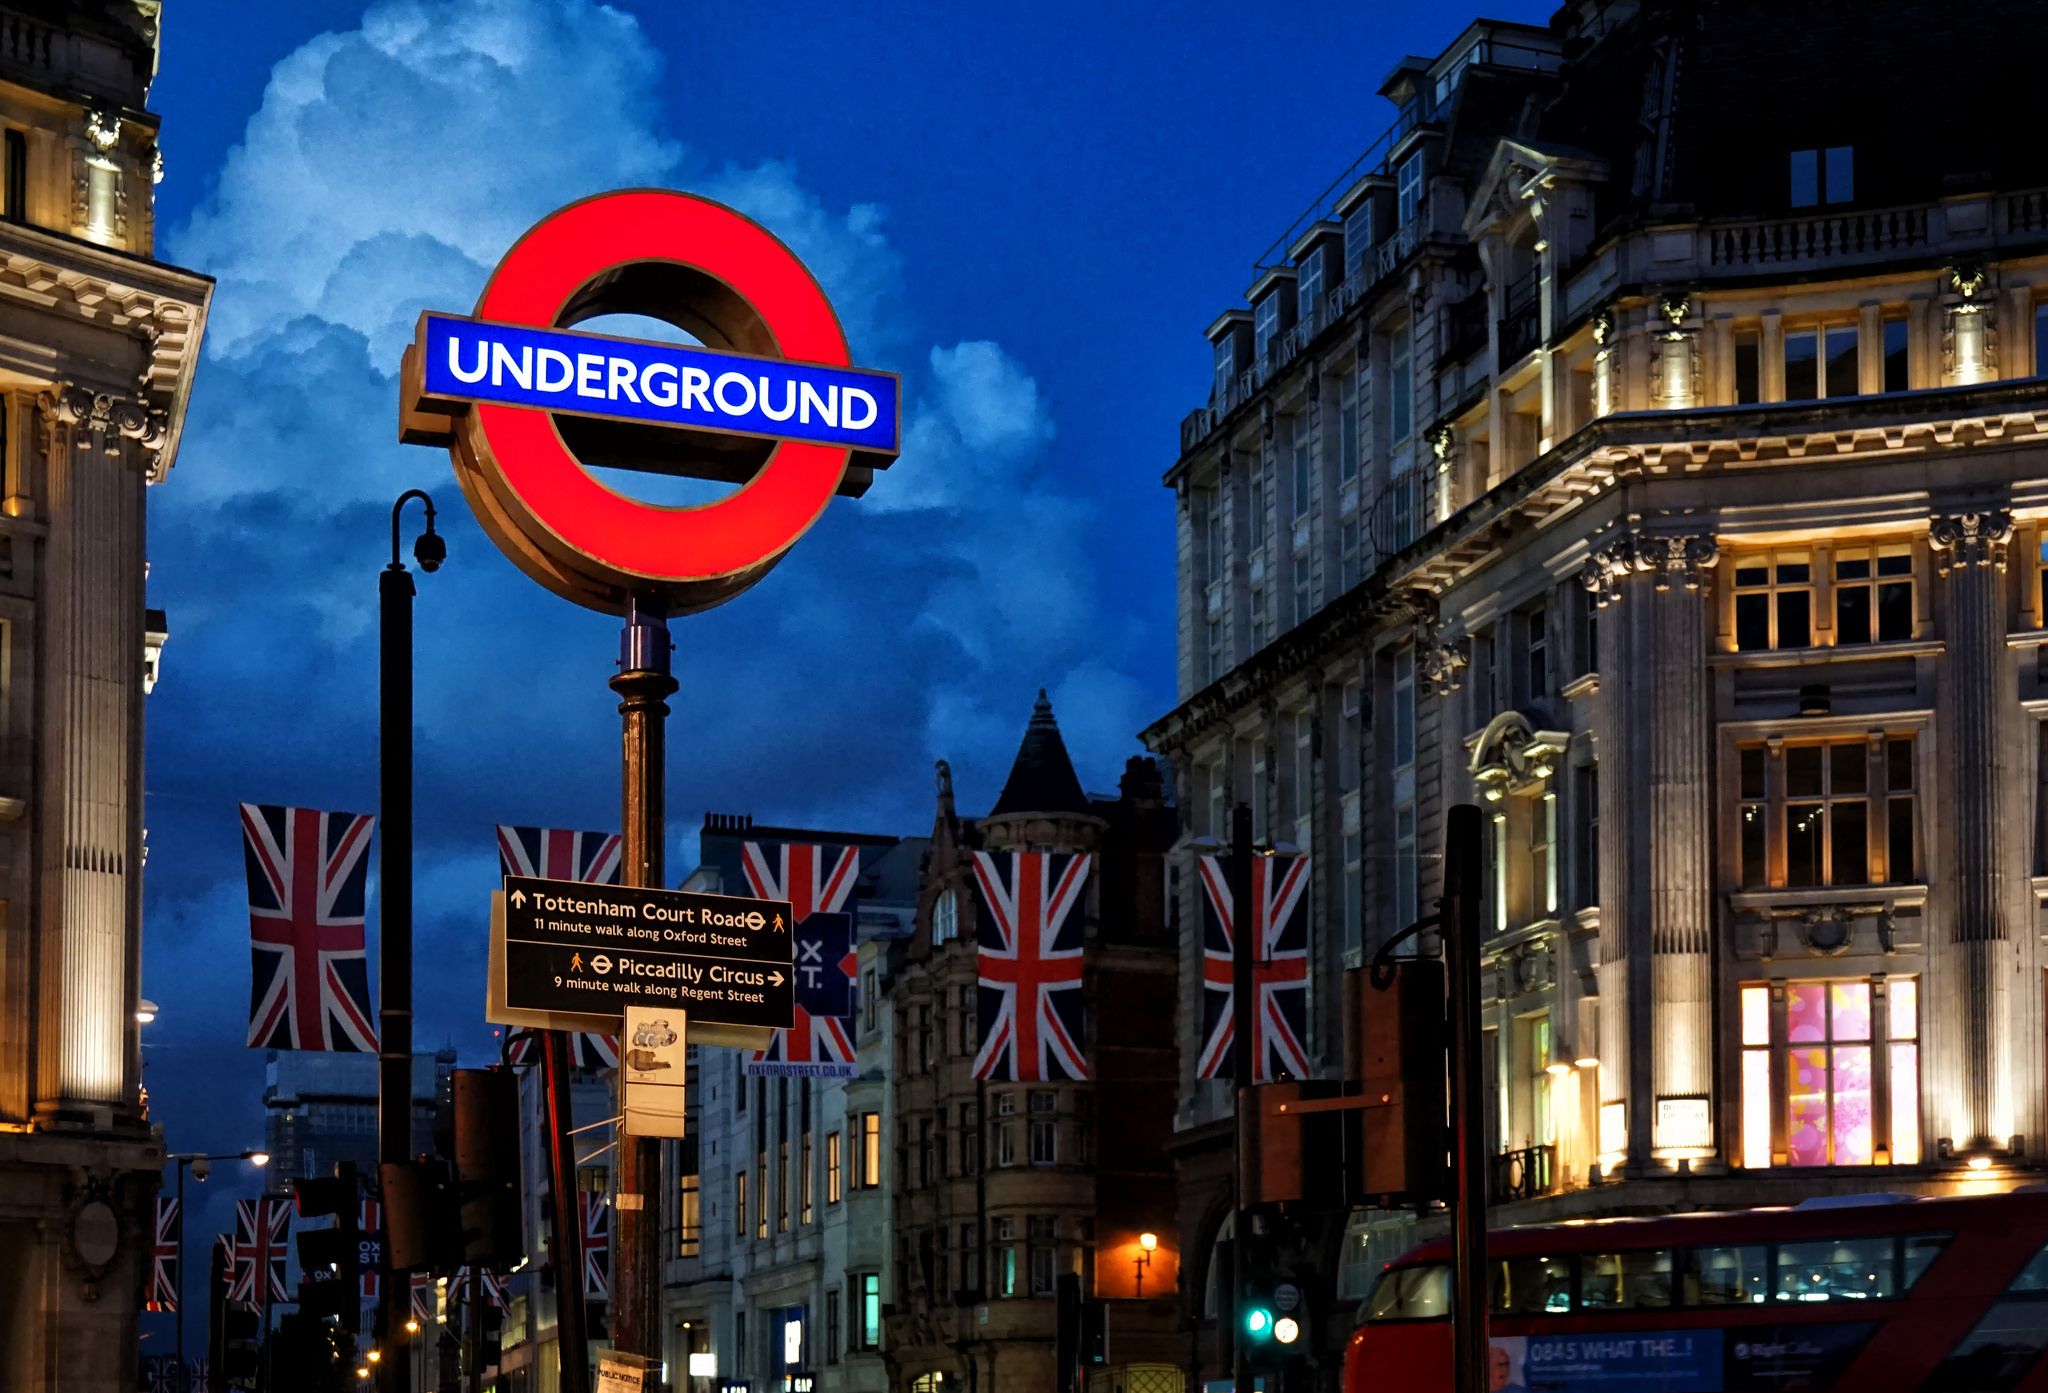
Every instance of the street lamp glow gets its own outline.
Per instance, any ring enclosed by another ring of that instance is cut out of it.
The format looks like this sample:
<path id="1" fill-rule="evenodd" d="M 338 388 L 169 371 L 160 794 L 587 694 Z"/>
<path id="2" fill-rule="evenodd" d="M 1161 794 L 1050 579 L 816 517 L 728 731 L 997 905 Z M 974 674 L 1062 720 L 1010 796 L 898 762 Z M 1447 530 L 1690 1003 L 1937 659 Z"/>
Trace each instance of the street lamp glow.
<path id="1" fill-rule="evenodd" d="M 244 1153 L 244 1158 L 253 1165 L 260 1168 L 268 1165 L 271 1159 L 269 1152 L 258 1149 L 250 1151 Z"/>
<path id="2" fill-rule="evenodd" d="M 1155 1232 L 1146 1231 L 1139 1236 L 1139 1245 L 1147 1253 L 1155 1251 L 1158 1246 L 1158 1238 Z"/>
<path id="3" fill-rule="evenodd" d="M 151 1000 L 145 998 L 138 1000 L 135 1016 L 136 1021 L 141 1024 L 151 1024 L 157 1018 L 158 1010 L 157 1004 Z"/>
<path id="4" fill-rule="evenodd" d="M 406 1321 L 404 1328 L 408 1334 L 417 1334 L 421 1328 L 418 1319 L 410 1316 Z"/>
<path id="5" fill-rule="evenodd" d="M 367 1353 L 366 1357 L 368 1361 L 373 1364 L 380 1362 L 382 1357 L 381 1350 L 372 1347 Z"/>

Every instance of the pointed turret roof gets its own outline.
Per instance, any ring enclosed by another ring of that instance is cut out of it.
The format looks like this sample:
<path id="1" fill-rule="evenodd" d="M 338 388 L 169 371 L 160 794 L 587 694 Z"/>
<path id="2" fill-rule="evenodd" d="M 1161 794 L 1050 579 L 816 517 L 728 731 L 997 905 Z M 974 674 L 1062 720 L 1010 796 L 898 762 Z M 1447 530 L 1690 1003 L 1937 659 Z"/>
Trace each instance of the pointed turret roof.
<path id="1" fill-rule="evenodd" d="M 1045 690 L 1040 689 L 1013 767 L 990 817 L 1024 813 L 1090 815 L 1091 809 L 1067 751 Z"/>

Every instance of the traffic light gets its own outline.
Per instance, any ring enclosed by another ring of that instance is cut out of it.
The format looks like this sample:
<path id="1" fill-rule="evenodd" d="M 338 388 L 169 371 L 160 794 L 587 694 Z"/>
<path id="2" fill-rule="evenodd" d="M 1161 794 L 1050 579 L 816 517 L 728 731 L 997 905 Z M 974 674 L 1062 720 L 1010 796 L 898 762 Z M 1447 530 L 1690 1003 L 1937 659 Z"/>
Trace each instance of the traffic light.
<path id="1" fill-rule="evenodd" d="M 519 1176 L 518 1083 L 509 1068 L 454 1070 L 452 1152 L 460 1201 L 461 1257 L 469 1263 L 503 1268 L 517 1262 L 523 1252 Z"/>
<path id="2" fill-rule="evenodd" d="M 455 1182 L 445 1163 L 428 1159 L 382 1164 L 379 1174 L 385 1232 L 384 1269 L 386 1275 L 425 1271 L 449 1274 L 462 1263 L 463 1244 Z"/>
<path id="3" fill-rule="evenodd" d="M 1365 1106 L 1356 1113 L 1348 1149 L 1357 1159 L 1350 1172 L 1350 1200 L 1396 1206 L 1449 1197 L 1447 1043 L 1445 976 L 1440 959 L 1405 959 L 1390 963 L 1391 977 L 1376 985 L 1371 967 L 1352 970 L 1349 994 L 1356 1021 L 1357 1058 L 1354 1066 Z"/>
<path id="4" fill-rule="evenodd" d="M 260 1337 L 260 1324 L 255 1311 L 231 1305 L 222 1312 L 220 1348 L 216 1362 L 220 1378 L 229 1383 L 254 1381 L 258 1371 L 258 1344 Z"/>
<path id="5" fill-rule="evenodd" d="M 301 1313 L 315 1319 L 335 1318 L 352 1334 L 358 1331 L 360 1320 L 360 1241 L 359 1220 L 361 1189 L 354 1162 L 336 1163 L 334 1177 L 294 1180 L 294 1205 L 300 1220 L 331 1216 L 336 1220 L 330 1227 L 314 1229 L 300 1228 L 295 1239 L 302 1276 L 297 1295 Z"/>
<path id="6" fill-rule="evenodd" d="M 1246 1295 L 1238 1333 L 1247 1344 L 1247 1362 L 1252 1368 L 1277 1369 L 1298 1358 L 1308 1358 L 1312 1343 L 1308 1326 L 1308 1306 L 1299 1283 L 1255 1275 Z"/>

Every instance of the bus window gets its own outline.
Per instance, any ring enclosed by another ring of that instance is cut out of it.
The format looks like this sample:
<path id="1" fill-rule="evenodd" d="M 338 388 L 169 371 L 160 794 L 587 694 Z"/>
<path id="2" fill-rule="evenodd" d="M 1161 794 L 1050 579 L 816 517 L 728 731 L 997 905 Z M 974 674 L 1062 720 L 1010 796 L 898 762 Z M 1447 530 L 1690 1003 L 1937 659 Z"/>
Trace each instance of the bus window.
<path id="1" fill-rule="evenodd" d="M 1365 1320 L 1369 1322 L 1447 1318 L 1450 1307 L 1450 1272 L 1447 1264 L 1435 1263 L 1391 1268 L 1384 1272 L 1368 1299 Z"/>
<path id="2" fill-rule="evenodd" d="M 1951 1236 L 1947 1234 L 1908 1235 L 1903 1241 L 1904 1246 L 1901 1290 L 1910 1290 L 1927 1268 L 1943 1249 Z M 2044 1277 L 2048 1277 L 2048 1269 L 2044 1269 Z"/>
<path id="3" fill-rule="evenodd" d="M 1672 1305 L 1673 1253 L 1669 1250 L 1643 1250 L 1639 1251 L 1589 1254 L 1581 1258 L 1580 1305 L 1586 1309 L 1662 1309 Z"/>
<path id="4" fill-rule="evenodd" d="M 2034 1364 L 2048 1344 L 2048 1247 L 2044 1247 L 2015 1278 L 2005 1296 L 1995 1302 L 1921 1386 L 1925 1390 L 1970 1390 L 1974 1393 L 1999 1393 L 2014 1386 Z"/>
<path id="5" fill-rule="evenodd" d="M 1896 1238 L 1884 1236 L 1784 1244 L 1779 1247 L 1775 1296 L 1778 1301 L 1817 1301 L 1879 1299 L 1897 1295 Z"/>
<path id="6" fill-rule="evenodd" d="M 1503 1259 L 1492 1264 L 1491 1311 L 1498 1315 L 1537 1315 L 1569 1312 L 1572 1308 L 1570 1258 L 1527 1256 Z"/>
<path id="7" fill-rule="evenodd" d="M 1686 1292 L 1688 1305 L 1723 1306 L 1762 1303 L 1767 1298 L 1768 1250 L 1762 1245 L 1749 1246 L 1701 1247 L 1693 1250 Z"/>

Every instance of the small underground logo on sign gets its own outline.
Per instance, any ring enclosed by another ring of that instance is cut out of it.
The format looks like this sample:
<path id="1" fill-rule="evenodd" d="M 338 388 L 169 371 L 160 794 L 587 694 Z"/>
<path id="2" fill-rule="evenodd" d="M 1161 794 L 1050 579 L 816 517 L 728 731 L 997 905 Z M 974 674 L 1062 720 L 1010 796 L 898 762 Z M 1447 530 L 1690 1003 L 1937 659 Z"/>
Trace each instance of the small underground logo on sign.
<path id="1" fill-rule="evenodd" d="M 464 491 L 488 535 L 535 580 L 593 609 L 621 610 L 630 596 L 661 596 L 674 614 L 707 609 L 757 582 L 812 524 L 834 494 L 858 495 L 899 453 L 901 404 L 897 376 L 852 366 L 840 325 L 820 287 L 789 249 L 753 221 L 714 202 L 669 190 L 628 190 L 585 199 L 543 219 L 505 255 L 470 316 L 424 313 L 401 371 L 400 440 L 449 447 Z M 702 506 L 665 507 L 625 497 L 595 478 L 593 464 L 733 483 L 734 493 Z M 632 314 L 665 320 L 700 341 L 684 345 L 580 332 L 576 324 L 605 314 Z"/>

